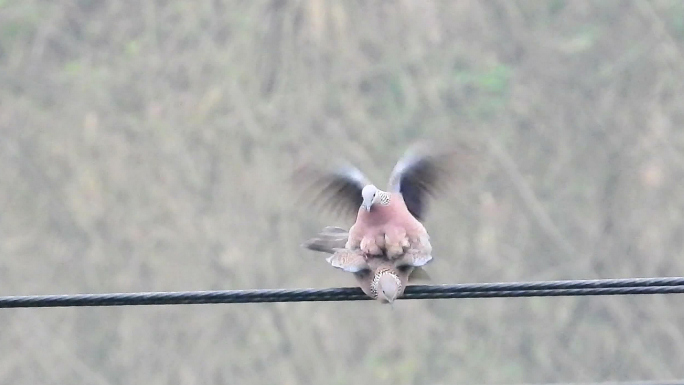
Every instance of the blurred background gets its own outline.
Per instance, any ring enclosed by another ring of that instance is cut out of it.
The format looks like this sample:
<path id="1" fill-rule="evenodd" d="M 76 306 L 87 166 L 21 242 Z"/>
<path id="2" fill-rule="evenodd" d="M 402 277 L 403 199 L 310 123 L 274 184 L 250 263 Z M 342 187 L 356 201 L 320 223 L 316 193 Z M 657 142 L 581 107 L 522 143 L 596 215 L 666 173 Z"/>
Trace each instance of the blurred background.
<path id="1" fill-rule="evenodd" d="M 354 278 L 327 265 L 322 255 L 301 249 L 300 244 L 324 226 L 352 224 L 299 204 L 287 178 L 301 159 L 347 158 L 383 186 L 395 161 L 413 141 L 426 138 L 484 144 L 479 171 L 431 205 L 426 225 L 432 236 L 435 260 L 426 268 L 435 283 L 639 277 L 684 275 L 684 130 L 684 2 L 673 0 L 635 1 L 322 1 L 177 1 L 1 0 L 0 13 L 0 295 L 353 286 Z M 242 304 L 0 310 L 0 384 L 351 384 L 498 384 L 678 379 L 684 377 L 684 296 L 653 296 L 398 301 L 393 308 L 373 302 Z"/>

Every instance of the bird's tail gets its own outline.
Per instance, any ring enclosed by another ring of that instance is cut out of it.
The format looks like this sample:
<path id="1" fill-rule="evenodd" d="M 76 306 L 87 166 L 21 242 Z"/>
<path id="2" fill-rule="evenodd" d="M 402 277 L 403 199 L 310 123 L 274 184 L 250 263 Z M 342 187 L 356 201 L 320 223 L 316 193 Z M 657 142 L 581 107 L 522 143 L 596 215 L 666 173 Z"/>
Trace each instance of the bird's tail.
<path id="1" fill-rule="evenodd" d="M 327 226 L 319 234 L 303 243 L 302 247 L 311 250 L 330 254 L 334 254 L 336 249 L 340 249 L 344 248 L 348 239 L 348 231 L 339 227 Z"/>

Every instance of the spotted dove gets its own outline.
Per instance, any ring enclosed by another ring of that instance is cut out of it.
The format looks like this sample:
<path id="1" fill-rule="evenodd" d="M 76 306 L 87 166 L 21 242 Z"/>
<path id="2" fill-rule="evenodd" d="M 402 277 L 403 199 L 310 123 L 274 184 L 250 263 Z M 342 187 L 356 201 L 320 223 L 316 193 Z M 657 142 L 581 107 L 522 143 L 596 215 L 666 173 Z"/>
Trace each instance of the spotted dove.
<path id="1" fill-rule="evenodd" d="M 422 255 L 431 256 L 432 248 L 428 234 L 423 223 L 428 195 L 436 196 L 435 192 L 443 187 L 452 168 L 456 153 L 456 149 L 438 150 L 436 146 L 430 147 L 416 145 L 409 149 L 397 162 L 389 178 L 388 191 L 383 191 L 370 182 L 360 170 L 348 164 L 331 171 L 327 171 L 308 165 L 299 169 L 296 175 L 302 183 L 308 183 L 311 189 L 319 191 L 319 199 L 326 205 L 348 213 L 356 212 L 356 220 L 349 230 L 345 249 L 352 250 L 359 248 L 368 256 L 384 255 L 391 259 L 400 257 L 409 249 Z"/>
<path id="2" fill-rule="evenodd" d="M 421 267 L 431 261 L 431 256 L 410 251 L 398 258 L 390 259 L 385 256 L 374 256 L 368 257 L 359 249 L 352 250 L 345 247 L 349 233 L 342 228 L 329 226 L 313 238 L 304 243 L 304 247 L 312 250 L 332 254 L 325 259 L 334 267 L 353 274 L 359 286 L 366 295 L 383 303 L 391 304 L 402 295 L 408 283 L 419 279 L 430 280 L 429 276 Z"/>

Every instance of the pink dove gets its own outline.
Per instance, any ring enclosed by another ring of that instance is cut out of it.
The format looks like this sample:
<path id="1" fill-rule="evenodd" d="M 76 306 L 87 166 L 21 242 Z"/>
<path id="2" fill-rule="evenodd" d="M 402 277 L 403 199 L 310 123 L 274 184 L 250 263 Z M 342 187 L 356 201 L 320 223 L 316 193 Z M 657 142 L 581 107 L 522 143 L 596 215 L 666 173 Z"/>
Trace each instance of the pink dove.
<path id="1" fill-rule="evenodd" d="M 433 195 L 435 191 L 445 180 L 456 151 L 414 146 L 397 162 L 390 176 L 387 191 L 380 190 L 365 177 L 360 170 L 350 165 L 346 165 L 331 172 L 308 167 L 301 168 L 297 174 L 299 178 L 306 178 L 315 185 L 309 188 L 323 190 L 319 196 L 333 207 L 356 211 L 356 220 L 349 230 L 345 249 L 354 250 L 358 248 L 368 256 L 384 255 L 390 259 L 401 257 L 408 249 L 430 256 L 432 249 L 427 231 L 422 223 L 428 194 Z"/>

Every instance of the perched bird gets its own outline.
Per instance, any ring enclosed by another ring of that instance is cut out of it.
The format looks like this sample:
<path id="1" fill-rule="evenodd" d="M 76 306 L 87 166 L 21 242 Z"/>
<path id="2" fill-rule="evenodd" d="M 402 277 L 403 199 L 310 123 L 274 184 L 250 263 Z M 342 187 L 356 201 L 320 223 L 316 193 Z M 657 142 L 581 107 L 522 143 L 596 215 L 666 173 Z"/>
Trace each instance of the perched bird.
<path id="1" fill-rule="evenodd" d="M 345 248 L 352 251 L 358 248 L 368 256 L 377 256 L 384 255 L 390 259 L 401 257 L 409 248 L 418 254 L 431 256 L 432 248 L 428 234 L 423 224 L 428 195 L 436 196 L 435 192 L 445 185 L 453 171 L 458 152 L 455 147 L 441 151 L 437 146 L 415 145 L 406 152 L 399 160 L 392 171 L 386 191 L 381 190 L 368 180 L 360 170 L 348 164 L 328 171 L 307 165 L 299 169 L 295 175 L 301 183 L 307 183 L 309 197 L 318 192 L 318 199 L 330 207 L 356 214 L 356 222 L 350 227 Z"/>
<path id="2" fill-rule="evenodd" d="M 391 303 L 402 295 L 408 283 L 419 279 L 430 280 L 429 275 L 423 270 L 422 266 L 428 263 L 433 257 L 425 254 L 407 252 L 402 257 L 391 259 L 384 256 L 377 256 L 367 257 L 361 249 L 350 250 L 345 247 L 348 235 L 347 231 L 338 227 L 327 227 L 315 237 L 305 242 L 302 247 L 312 250 L 332 254 L 325 259 L 334 267 L 353 274 L 359 286 L 365 294 L 384 303 Z"/>

